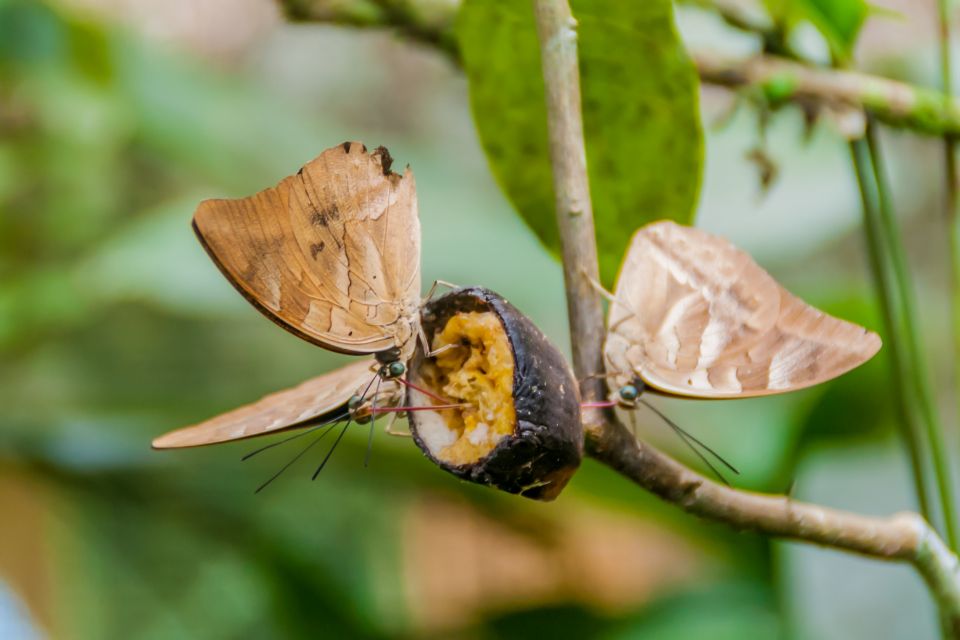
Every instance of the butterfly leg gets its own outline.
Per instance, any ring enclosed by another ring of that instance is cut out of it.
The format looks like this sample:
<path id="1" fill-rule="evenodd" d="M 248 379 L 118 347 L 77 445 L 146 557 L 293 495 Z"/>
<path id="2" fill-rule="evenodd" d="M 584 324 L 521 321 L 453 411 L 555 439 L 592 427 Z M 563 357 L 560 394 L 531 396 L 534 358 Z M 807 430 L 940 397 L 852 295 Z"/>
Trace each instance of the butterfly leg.
<path id="1" fill-rule="evenodd" d="M 459 348 L 463 345 L 453 343 L 442 346 L 438 349 L 431 351 L 427 353 L 427 357 L 433 357 L 440 354 L 453 349 Z"/>
<path id="2" fill-rule="evenodd" d="M 591 287 L 612 304 L 619 305 L 635 316 L 639 315 L 613 294 L 605 289 L 602 284 L 587 274 L 586 271 L 581 269 L 581 273 L 587 280 Z M 626 316 L 624 320 L 628 319 L 631 316 Z M 613 327 L 608 328 L 610 331 Z"/>
<path id="3" fill-rule="evenodd" d="M 613 293 L 610 292 L 605 289 L 602 284 L 592 277 L 583 269 L 581 269 L 581 273 L 595 291 L 612 303 L 617 303 L 617 300 Z"/>
<path id="4" fill-rule="evenodd" d="M 455 289 L 459 288 L 458 285 L 452 283 L 447 281 L 438 279 L 434 281 L 427 293 L 422 300 L 422 304 L 428 302 L 433 296 L 437 288 L 441 287 L 445 287 L 451 289 Z"/>
<path id="5" fill-rule="evenodd" d="M 454 348 L 458 348 L 462 345 L 454 343 L 448 344 L 435 350 L 431 350 L 425 333 L 422 326 L 418 326 L 418 335 L 425 357 L 430 358 Z"/>
<path id="6" fill-rule="evenodd" d="M 417 329 L 418 333 L 418 338 L 420 342 L 422 350 L 426 354 L 430 353 L 430 348 L 429 343 L 427 339 L 426 334 L 421 324 L 418 323 Z"/>
<path id="7" fill-rule="evenodd" d="M 408 431 L 404 431 L 396 430 L 393 428 L 396 421 L 400 413 L 393 413 L 390 417 L 386 425 L 385 429 L 385 433 L 391 436 L 400 437 L 412 437 L 412 434 Z"/>

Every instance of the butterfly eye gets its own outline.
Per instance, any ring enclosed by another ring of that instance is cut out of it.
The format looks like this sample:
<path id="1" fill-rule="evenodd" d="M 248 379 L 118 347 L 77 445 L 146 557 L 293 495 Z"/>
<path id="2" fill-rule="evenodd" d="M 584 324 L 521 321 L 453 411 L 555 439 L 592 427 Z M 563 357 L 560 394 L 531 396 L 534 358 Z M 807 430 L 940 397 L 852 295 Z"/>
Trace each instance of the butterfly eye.
<path id="1" fill-rule="evenodd" d="M 387 377 L 392 378 L 397 378 L 403 375 L 406 371 L 406 367 L 401 361 L 395 361 L 388 364 L 387 369 L 386 368 Z"/>
<path id="2" fill-rule="evenodd" d="M 620 398 L 625 401 L 631 402 L 637 399 L 639 395 L 639 390 L 635 385 L 631 384 L 627 384 L 620 388 L 619 393 Z"/>

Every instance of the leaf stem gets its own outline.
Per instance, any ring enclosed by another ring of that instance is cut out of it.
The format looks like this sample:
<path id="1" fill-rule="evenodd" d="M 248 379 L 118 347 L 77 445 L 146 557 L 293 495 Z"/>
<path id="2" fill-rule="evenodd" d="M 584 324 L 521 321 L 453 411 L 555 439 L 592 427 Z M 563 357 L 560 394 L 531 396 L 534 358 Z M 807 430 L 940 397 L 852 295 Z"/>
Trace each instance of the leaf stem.
<path id="1" fill-rule="evenodd" d="M 886 335 L 895 337 L 884 345 L 890 358 L 894 378 L 893 385 L 893 400 L 898 416 L 897 423 L 909 458 L 919 510 L 926 520 L 932 522 L 928 493 L 929 485 L 923 450 L 923 431 L 918 419 L 913 396 L 910 392 L 910 373 L 907 367 L 907 356 L 903 353 L 904 342 L 896 337 L 901 333 L 899 318 L 895 301 L 896 287 L 889 264 L 884 260 L 885 250 L 881 239 L 882 229 L 877 203 L 878 195 L 873 179 L 868 145 L 864 139 L 850 141 L 849 147 L 861 197 L 863 212 L 863 226 L 868 248 L 868 255 L 880 305 Z"/>
<path id="2" fill-rule="evenodd" d="M 865 137 L 877 190 L 879 215 L 881 226 L 881 241 L 889 258 L 899 301 L 902 331 L 893 337 L 895 341 L 903 341 L 907 360 L 905 373 L 909 375 L 907 382 L 911 385 L 930 449 L 947 542 L 952 550 L 957 551 L 956 509 L 949 461 L 942 427 L 935 406 L 922 346 L 916 324 L 916 307 L 903 245 L 893 208 L 893 203 L 874 123 L 868 120 Z"/>
<path id="3" fill-rule="evenodd" d="M 956 135 L 945 134 L 943 139 L 945 194 L 944 224 L 948 243 L 950 302 L 951 306 L 950 329 L 953 351 L 952 368 L 953 386 L 960 399 L 960 371 L 957 364 L 960 360 L 960 218 L 957 211 L 958 199 L 958 178 L 956 162 Z M 952 31 L 950 21 L 949 0 L 938 0 L 939 41 L 941 84 L 945 105 L 953 99 L 951 40 Z M 954 405 L 955 419 L 960 420 L 960 405 Z"/>

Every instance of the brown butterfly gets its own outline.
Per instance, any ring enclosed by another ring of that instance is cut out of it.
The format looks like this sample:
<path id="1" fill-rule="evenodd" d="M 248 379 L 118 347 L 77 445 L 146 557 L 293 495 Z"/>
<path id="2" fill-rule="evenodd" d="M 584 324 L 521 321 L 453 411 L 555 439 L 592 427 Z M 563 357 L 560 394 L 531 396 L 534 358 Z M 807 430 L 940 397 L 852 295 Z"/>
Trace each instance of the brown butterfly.
<path id="1" fill-rule="evenodd" d="M 377 413 L 413 409 L 398 407 L 404 396 L 399 385 L 420 334 L 420 229 L 414 179 L 409 166 L 402 176 L 391 171 L 392 157 L 382 146 L 369 153 L 362 143 L 347 142 L 327 150 L 273 187 L 246 198 L 202 201 L 194 215 L 193 227 L 204 248 L 228 280 L 262 313 L 291 333 L 327 349 L 345 354 L 374 356 L 201 423 L 161 436 L 152 442 L 155 448 L 189 447 L 241 439 L 299 427 L 330 425 L 345 421 L 336 443 L 352 421 L 370 423 Z"/>
<path id="2" fill-rule="evenodd" d="M 192 226 L 205 249 L 229 281 L 260 311 L 285 329 L 328 350 L 354 355 L 374 354 L 381 363 L 406 362 L 413 353 L 419 325 L 420 289 L 420 229 L 414 178 L 409 166 L 402 175 L 391 172 L 392 157 L 383 146 L 369 153 L 362 143 L 347 142 L 327 150 L 275 186 L 252 196 L 234 200 L 221 199 L 202 201 L 195 214 Z"/>
<path id="3" fill-rule="evenodd" d="M 780 285 L 746 253 L 719 237 L 665 220 L 642 227 L 634 236 L 619 274 L 610 309 L 604 355 L 608 375 L 618 389 L 639 377 L 648 387 L 665 394 L 701 398 L 741 398 L 789 392 L 828 381 L 866 362 L 881 348 L 880 336 L 859 326 L 831 316 L 803 302 Z"/>
<path id="4" fill-rule="evenodd" d="M 833 379 L 869 360 L 881 348 L 880 336 L 857 325 L 835 318 L 803 302 L 780 285 L 746 253 L 722 238 L 668 221 L 660 221 L 638 229 L 631 241 L 612 295 L 604 351 L 605 368 L 612 394 L 611 401 L 598 406 L 618 405 L 632 407 L 640 401 L 667 421 L 684 440 L 688 437 L 735 470 L 714 452 L 682 430 L 639 396 L 646 390 L 663 395 L 708 399 L 744 398 L 791 392 Z"/>
<path id="5" fill-rule="evenodd" d="M 359 407 L 358 403 L 371 379 L 371 373 L 381 366 L 373 359 L 365 359 L 304 382 L 295 387 L 268 395 L 254 403 L 240 407 L 200 423 L 170 432 L 153 440 L 152 447 L 159 449 L 191 447 L 238 440 L 321 424 L 329 424 L 352 410 L 355 419 L 359 421 L 370 415 L 375 408 L 369 406 Z M 395 404 L 397 395 L 401 395 L 400 385 L 394 380 L 386 380 L 380 396 L 384 406 Z"/>

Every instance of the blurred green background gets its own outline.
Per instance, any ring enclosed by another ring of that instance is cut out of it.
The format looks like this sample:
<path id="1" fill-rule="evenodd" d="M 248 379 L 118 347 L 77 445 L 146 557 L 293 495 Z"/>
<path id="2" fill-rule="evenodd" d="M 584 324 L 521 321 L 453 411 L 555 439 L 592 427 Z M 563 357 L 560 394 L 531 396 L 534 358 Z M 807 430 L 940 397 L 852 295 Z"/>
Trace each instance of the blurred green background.
<path id="1" fill-rule="evenodd" d="M 674 638 L 935 638 L 935 614 L 920 580 L 909 569 L 739 533 L 685 516 L 588 460 L 557 503 L 542 505 L 461 483 L 430 464 L 409 440 L 377 436 L 370 468 L 362 468 L 366 430 L 352 431 L 317 482 L 308 481 L 315 459 L 304 460 L 260 496 L 252 490 L 293 454 L 285 446 L 241 464 L 250 443 L 179 452 L 151 452 L 149 439 L 328 370 L 345 361 L 283 332 L 247 305 L 210 263 L 188 228 L 194 206 L 202 198 L 247 195 L 277 181 L 326 148 L 347 139 L 385 145 L 416 173 L 423 230 L 423 276 L 497 289 L 568 352 L 561 271 L 496 188 L 475 136 L 463 75 L 441 55 L 383 33 L 286 24 L 269 0 L 75 0 L 52 3 L 0 0 L 0 638 Z M 731 96 L 705 88 L 702 107 L 708 150 L 698 223 L 741 244 L 796 293 L 834 313 L 878 328 L 859 226 L 859 200 L 842 138 L 826 124 L 806 133 L 801 113 L 784 110 L 761 133 L 757 115 L 744 107 L 729 118 Z M 905 460 L 894 431 L 884 356 L 834 383 L 785 397 L 717 403 L 658 400 L 659 405 L 741 468 L 737 486 L 776 492 L 873 514 L 913 508 Z M 940 151 L 935 142 L 896 134 L 887 138 L 933 364 L 945 371 L 947 306 L 935 233 Z M 857 53 L 867 68 L 924 83 L 934 75 L 933 2 L 883 2 L 901 13 L 869 22 Z M 725 30 L 714 15 L 683 6 L 678 20 L 685 39 L 749 52 L 751 44 Z M 663 426 L 641 414 L 642 436 L 698 466 Z M 765 194 L 749 152 L 762 146 L 778 165 L 778 178 Z M 948 412 L 950 381 L 937 374 Z"/>

